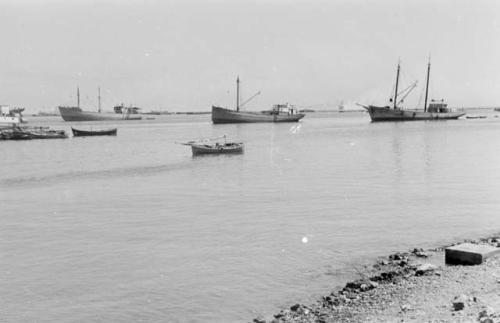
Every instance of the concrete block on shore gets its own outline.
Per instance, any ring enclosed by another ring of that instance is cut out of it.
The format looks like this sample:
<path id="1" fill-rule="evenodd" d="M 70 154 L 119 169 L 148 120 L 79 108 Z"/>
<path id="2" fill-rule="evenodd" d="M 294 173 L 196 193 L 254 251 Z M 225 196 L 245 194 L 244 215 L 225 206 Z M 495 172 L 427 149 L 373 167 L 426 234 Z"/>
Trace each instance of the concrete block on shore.
<path id="1" fill-rule="evenodd" d="M 500 248 L 496 248 L 491 246 L 468 243 L 463 243 L 458 245 L 452 246 L 445 249 L 445 264 L 468 265 L 477 265 L 482 263 L 486 259 L 493 256 L 500 254 Z"/>

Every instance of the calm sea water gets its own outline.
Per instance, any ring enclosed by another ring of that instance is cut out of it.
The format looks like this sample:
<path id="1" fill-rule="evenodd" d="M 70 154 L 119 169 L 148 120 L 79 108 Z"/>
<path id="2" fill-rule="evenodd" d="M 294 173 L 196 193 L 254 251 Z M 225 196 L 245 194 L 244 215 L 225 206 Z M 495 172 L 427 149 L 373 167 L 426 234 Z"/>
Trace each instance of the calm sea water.
<path id="1" fill-rule="evenodd" d="M 382 255 L 415 247 L 428 247 L 500 229 L 500 121 L 492 110 L 486 119 L 433 122 L 370 123 L 368 115 L 359 113 L 310 114 L 299 124 L 268 124 L 212 125 L 208 116 L 161 116 L 154 120 L 118 123 L 65 123 L 56 118 L 31 118 L 31 123 L 69 130 L 71 125 L 90 128 L 118 126 L 118 136 L 18 142 L 1 142 L 0 197 L 0 322 L 247 322 L 260 315 L 269 318 L 280 309 L 298 302 L 307 302 L 344 283 L 356 273 L 356 269 Z M 246 143 L 244 155 L 192 157 L 189 147 L 178 145 L 176 141 L 223 135 Z"/>

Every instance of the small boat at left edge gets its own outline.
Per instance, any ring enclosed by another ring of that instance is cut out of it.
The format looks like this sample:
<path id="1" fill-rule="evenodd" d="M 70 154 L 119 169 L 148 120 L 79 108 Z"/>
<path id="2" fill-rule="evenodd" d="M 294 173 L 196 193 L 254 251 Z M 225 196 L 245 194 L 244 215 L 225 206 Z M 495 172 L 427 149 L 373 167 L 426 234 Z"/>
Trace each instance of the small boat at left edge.
<path id="1" fill-rule="evenodd" d="M 64 130 L 56 130 L 50 129 L 46 127 L 31 127 L 33 128 L 25 127 L 22 128 L 17 126 L 14 126 L 10 128 L 4 128 L 0 130 L 0 140 L 21 140 L 44 139 L 60 139 L 69 138 Z"/>
<path id="2" fill-rule="evenodd" d="M 24 111 L 24 108 L 11 108 L 10 106 L 6 105 L 0 105 L 0 126 L 18 125 L 22 123 L 27 123 L 26 119 L 22 116 L 22 112 Z"/>

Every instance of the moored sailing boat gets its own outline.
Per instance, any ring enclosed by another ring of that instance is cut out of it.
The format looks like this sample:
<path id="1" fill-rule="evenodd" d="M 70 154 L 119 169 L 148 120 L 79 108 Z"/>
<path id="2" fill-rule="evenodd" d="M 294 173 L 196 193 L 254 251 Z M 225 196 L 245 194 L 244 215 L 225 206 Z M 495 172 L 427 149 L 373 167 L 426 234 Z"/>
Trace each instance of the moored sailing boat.
<path id="1" fill-rule="evenodd" d="M 106 121 L 129 120 L 138 120 L 142 119 L 142 116 L 134 111 L 130 108 L 123 108 L 119 114 L 111 113 L 101 113 L 101 103 L 100 89 L 98 94 L 99 103 L 97 112 L 89 111 L 85 111 L 80 108 L 80 100 L 79 89 L 77 89 L 77 107 L 72 107 L 58 106 L 60 114 L 64 121 Z"/>
<path id="2" fill-rule="evenodd" d="M 362 105 L 368 112 L 371 118 L 372 122 L 381 121 L 405 121 L 428 120 L 442 120 L 457 119 L 465 114 L 465 112 L 452 112 L 443 101 L 439 102 L 432 100 L 428 107 L 427 105 L 428 91 L 429 86 L 430 64 L 430 60 L 428 64 L 425 98 L 424 109 L 423 110 L 408 110 L 398 107 L 398 86 L 400 69 L 400 65 L 398 62 L 397 73 L 395 91 L 393 100 L 393 107 L 387 106 L 382 107 L 370 105 L 368 106 Z"/>
<path id="3" fill-rule="evenodd" d="M 246 123 L 269 122 L 296 122 L 303 118 L 306 115 L 301 113 L 290 104 L 275 104 L 271 110 L 257 112 L 247 111 L 240 111 L 240 108 L 260 93 L 260 91 L 240 105 L 239 90 L 239 76 L 237 79 L 237 99 L 236 110 L 229 109 L 216 106 L 212 106 L 212 121 L 214 124 L 229 123 Z"/>

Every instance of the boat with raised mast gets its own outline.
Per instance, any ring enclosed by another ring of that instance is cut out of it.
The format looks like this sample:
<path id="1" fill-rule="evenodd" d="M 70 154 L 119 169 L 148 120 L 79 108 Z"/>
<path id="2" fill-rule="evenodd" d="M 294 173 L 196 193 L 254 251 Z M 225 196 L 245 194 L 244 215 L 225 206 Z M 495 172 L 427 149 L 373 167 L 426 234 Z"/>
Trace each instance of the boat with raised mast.
<path id="1" fill-rule="evenodd" d="M 416 82 L 401 92 L 405 93 L 403 100 L 397 101 L 398 97 L 398 87 L 400 71 L 400 63 L 398 63 L 395 89 L 394 96 L 391 100 L 393 104 L 393 107 L 387 106 L 360 105 L 368 111 L 372 122 L 381 121 L 406 121 L 429 120 L 444 120 L 457 119 L 465 114 L 465 112 L 454 112 L 450 110 L 444 100 L 438 101 L 431 100 L 431 102 L 427 105 L 430 70 L 430 59 L 428 63 L 424 108 L 423 111 L 415 109 L 404 109 L 398 106 L 416 85 Z"/>
<path id="2" fill-rule="evenodd" d="M 77 106 L 75 107 L 59 106 L 58 108 L 61 116 L 64 121 L 107 121 L 130 120 L 138 120 L 142 119 L 142 116 L 133 111 L 131 108 L 124 107 L 119 114 L 117 113 L 101 113 L 101 104 L 100 87 L 98 90 L 98 112 L 90 111 L 85 111 L 80 108 L 80 95 L 79 88 L 77 88 Z"/>
<path id="3" fill-rule="evenodd" d="M 297 109 L 288 103 L 284 104 L 277 104 L 273 106 L 271 110 L 261 111 L 240 111 L 240 108 L 261 93 L 260 91 L 241 104 L 240 103 L 240 97 L 239 92 L 240 81 L 238 76 L 236 83 L 237 85 L 236 110 L 229 109 L 216 106 L 212 106 L 212 121 L 214 124 L 233 123 L 248 123 L 271 122 L 297 122 L 306 115 L 302 113 L 299 113 Z"/>

